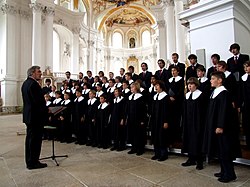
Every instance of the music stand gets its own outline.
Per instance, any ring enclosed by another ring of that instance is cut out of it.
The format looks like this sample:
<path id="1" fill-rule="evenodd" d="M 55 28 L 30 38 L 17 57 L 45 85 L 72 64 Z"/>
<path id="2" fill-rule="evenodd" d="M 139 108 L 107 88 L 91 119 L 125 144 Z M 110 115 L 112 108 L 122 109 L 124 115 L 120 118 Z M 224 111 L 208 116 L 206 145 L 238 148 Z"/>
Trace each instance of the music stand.
<path id="1" fill-rule="evenodd" d="M 53 131 L 51 134 L 52 134 L 52 155 L 50 156 L 39 159 L 39 160 L 50 159 L 54 160 L 57 166 L 59 166 L 59 164 L 56 159 L 56 158 L 63 157 L 67 158 L 69 156 L 67 155 L 59 155 L 61 156 L 55 155 L 54 135 Z M 57 107 L 49 107 L 50 112 L 54 115 L 55 115 L 66 109 L 68 107 L 59 106 Z M 44 127 L 46 130 L 55 131 L 57 128 L 58 127 L 50 126 L 44 126 Z"/>

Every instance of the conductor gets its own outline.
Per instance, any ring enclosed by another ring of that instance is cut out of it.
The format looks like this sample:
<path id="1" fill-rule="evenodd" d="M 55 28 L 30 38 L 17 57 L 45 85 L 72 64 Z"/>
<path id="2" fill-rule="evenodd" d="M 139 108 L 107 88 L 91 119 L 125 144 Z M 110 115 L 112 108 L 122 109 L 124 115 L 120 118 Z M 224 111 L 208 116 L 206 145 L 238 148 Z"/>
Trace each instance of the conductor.
<path id="1" fill-rule="evenodd" d="M 45 100 L 43 94 L 42 89 L 38 82 L 41 78 L 42 73 L 39 66 L 33 66 L 28 69 L 27 74 L 27 78 L 24 82 L 21 89 L 22 93 L 23 103 L 23 121 L 26 125 L 26 129 L 25 152 L 25 157 L 26 165 L 27 169 L 37 169 L 47 167 L 47 164 L 39 162 L 39 158 L 41 150 L 43 129 L 48 112 L 46 108 Z"/>

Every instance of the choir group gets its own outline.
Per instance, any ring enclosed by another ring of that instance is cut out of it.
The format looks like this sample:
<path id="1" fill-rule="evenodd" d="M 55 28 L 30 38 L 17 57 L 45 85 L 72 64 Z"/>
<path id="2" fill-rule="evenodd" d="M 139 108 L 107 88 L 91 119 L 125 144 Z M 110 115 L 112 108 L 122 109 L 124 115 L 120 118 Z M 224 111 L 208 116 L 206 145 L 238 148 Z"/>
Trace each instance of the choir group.
<path id="1" fill-rule="evenodd" d="M 70 79 L 71 73 L 66 71 L 66 79 L 59 91 L 54 85 L 50 87 L 51 81 L 46 79 L 46 85 L 43 89 L 47 107 L 56 106 L 66 106 L 66 110 L 54 116 L 50 115 L 49 123 L 57 127 L 56 139 L 62 142 L 70 143 L 74 141 L 78 144 L 120 151 L 125 150 L 128 143 L 132 145 L 128 154 L 142 155 L 149 134 L 155 151 L 152 160 L 165 161 L 168 157 L 168 149 L 176 142 L 182 142 L 182 152 L 188 154 L 188 160 L 182 166 L 190 166 L 195 165 L 198 170 L 203 169 L 203 163 L 205 154 L 210 158 L 218 158 L 221 166 L 221 171 L 214 174 L 220 182 L 228 182 L 236 179 L 233 165 L 233 161 L 236 157 L 240 157 L 239 131 L 240 127 L 238 116 L 242 112 L 242 122 L 247 144 L 250 147 L 250 122 L 249 118 L 250 100 L 250 65 L 249 56 L 240 54 L 240 45 L 232 44 L 229 51 L 234 55 L 226 62 L 220 60 L 219 54 L 212 54 L 211 59 L 213 66 L 206 71 L 205 67 L 197 62 L 197 55 L 191 54 L 188 58 L 191 65 L 186 68 L 185 64 L 178 62 L 178 53 L 171 54 L 173 62 L 166 70 L 164 60 L 158 59 L 159 70 L 154 73 L 150 72 L 146 63 L 141 64 L 142 72 L 138 75 L 134 73 L 134 66 L 129 66 L 127 74 L 123 68 L 120 69 L 120 76 L 116 76 L 110 71 L 108 79 L 101 70 L 98 75 L 92 78 L 92 72 L 87 70 L 87 77 L 80 72 L 78 81 Z M 44 138 L 50 138 L 49 134 L 45 131 Z"/>

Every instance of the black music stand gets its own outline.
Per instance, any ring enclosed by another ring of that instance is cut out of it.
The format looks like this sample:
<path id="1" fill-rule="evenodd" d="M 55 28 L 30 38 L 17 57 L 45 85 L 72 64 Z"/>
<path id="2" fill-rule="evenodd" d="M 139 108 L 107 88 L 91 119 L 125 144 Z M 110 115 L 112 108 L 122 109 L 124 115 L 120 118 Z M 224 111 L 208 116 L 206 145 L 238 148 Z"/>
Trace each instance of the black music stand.
<path id="1" fill-rule="evenodd" d="M 59 166 L 58 162 L 57 162 L 56 158 L 63 157 L 67 158 L 69 156 L 67 155 L 61 155 L 59 156 L 55 155 L 55 147 L 54 142 L 55 138 L 54 136 L 54 132 L 51 133 L 52 137 L 52 155 L 50 156 L 39 159 L 39 160 L 50 159 L 54 160 L 57 166 Z M 54 115 L 55 115 L 66 109 L 66 107 L 60 106 L 58 107 L 49 107 L 50 112 Z M 44 126 L 45 129 L 49 131 L 56 131 L 57 127 L 53 126 Z"/>

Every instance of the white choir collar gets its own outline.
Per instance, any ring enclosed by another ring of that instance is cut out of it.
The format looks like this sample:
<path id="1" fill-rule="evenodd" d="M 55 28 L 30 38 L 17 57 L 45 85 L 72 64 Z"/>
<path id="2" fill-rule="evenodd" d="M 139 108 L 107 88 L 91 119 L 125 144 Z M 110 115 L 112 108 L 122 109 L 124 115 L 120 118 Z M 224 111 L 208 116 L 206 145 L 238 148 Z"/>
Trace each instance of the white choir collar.
<path id="1" fill-rule="evenodd" d="M 209 79 L 206 77 L 201 77 L 203 78 L 198 78 L 198 80 L 202 80 L 199 82 L 203 83 L 207 81 Z"/>
<path id="2" fill-rule="evenodd" d="M 88 105 L 93 105 L 97 99 L 95 98 L 91 99 L 88 100 Z"/>
<path id="3" fill-rule="evenodd" d="M 113 93 L 115 89 L 114 85 L 113 87 L 109 87 L 107 90 L 107 92 L 112 93 Z"/>
<path id="4" fill-rule="evenodd" d="M 82 94 L 88 94 L 90 90 L 91 89 L 84 89 L 83 91 L 82 89 Z"/>
<path id="5" fill-rule="evenodd" d="M 156 91 L 155 86 L 151 84 L 151 88 L 150 86 L 149 91 L 150 93 L 154 91 L 155 93 Z"/>
<path id="6" fill-rule="evenodd" d="M 140 92 L 143 92 L 145 89 L 141 87 L 140 88 Z"/>
<path id="7" fill-rule="evenodd" d="M 49 96 L 50 94 L 50 97 L 55 97 L 55 92 L 50 92 Z"/>
<path id="8" fill-rule="evenodd" d="M 115 87 L 119 87 L 118 88 L 122 86 L 123 85 L 119 82 L 120 83 L 115 83 Z"/>
<path id="9" fill-rule="evenodd" d="M 190 92 L 186 93 L 186 99 L 189 99 L 191 92 L 192 94 L 192 100 L 194 100 L 198 98 L 201 94 L 202 92 L 201 91 L 197 89 L 198 90 L 193 91 L 195 92 L 188 91 Z"/>
<path id="10" fill-rule="evenodd" d="M 154 100 L 156 100 L 158 94 L 159 94 L 158 99 L 159 100 L 161 100 L 167 96 L 167 93 L 164 91 L 160 92 L 162 93 L 158 93 L 154 95 Z"/>
<path id="11" fill-rule="evenodd" d="M 119 97 L 118 97 L 114 99 L 114 103 L 119 103 L 122 99 L 123 101 L 123 97 L 121 96 Z M 117 99 L 117 100 L 116 101 L 116 99 Z"/>
<path id="12" fill-rule="evenodd" d="M 216 88 L 212 94 L 213 94 L 212 96 L 212 100 L 213 99 L 221 93 L 222 91 L 227 90 L 224 86 L 219 86 L 221 87 Z"/>
<path id="13" fill-rule="evenodd" d="M 109 84 L 110 83 L 106 83 L 102 85 L 106 88 L 108 88 Z"/>
<path id="14" fill-rule="evenodd" d="M 138 93 L 136 93 L 134 97 L 134 100 L 136 100 L 141 97 L 142 97 L 142 94 Z M 132 93 L 129 97 L 129 100 L 132 100 L 133 95 Z"/>
<path id="15" fill-rule="evenodd" d="M 129 88 L 125 88 L 127 89 L 123 90 L 126 94 L 127 93 L 131 90 Z"/>
<path id="16" fill-rule="evenodd" d="M 134 81 L 132 79 L 128 81 L 130 86 Z"/>
<path id="17" fill-rule="evenodd" d="M 51 103 L 51 101 L 46 101 L 46 106 L 49 106 Z"/>
<path id="18" fill-rule="evenodd" d="M 53 103 L 53 104 L 57 104 L 63 100 L 60 98 L 58 98 L 54 100 Z"/>
<path id="19" fill-rule="evenodd" d="M 171 82 L 172 84 L 173 78 L 175 78 L 175 82 L 177 82 L 183 78 L 180 76 L 176 76 L 178 77 L 171 77 L 169 80 L 170 84 Z"/>
<path id="20" fill-rule="evenodd" d="M 80 102 L 85 98 L 82 96 L 81 96 L 80 97 L 75 99 L 74 102 L 77 102 L 75 101 Z"/>
<path id="21" fill-rule="evenodd" d="M 98 107 L 99 110 L 100 108 L 101 104 L 102 105 L 101 109 L 105 109 L 108 105 L 108 103 L 104 102 L 105 103 L 101 103 Z"/>
<path id="22" fill-rule="evenodd" d="M 95 86 L 99 83 L 98 82 L 94 82 L 93 84 L 92 82 L 92 87 L 95 87 L 93 86 L 97 87 Z"/>
<path id="23" fill-rule="evenodd" d="M 72 92 L 68 89 L 66 90 L 62 90 L 62 94 L 66 93 L 65 92 L 65 91 L 69 93 Z"/>
<path id="24" fill-rule="evenodd" d="M 228 78 L 228 77 L 231 73 L 232 72 L 226 71 L 224 73 L 226 78 Z"/>
<path id="25" fill-rule="evenodd" d="M 96 96 L 99 97 L 104 93 L 101 89 L 100 91 L 98 91 L 96 92 Z"/>
<path id="26" fill-rule="evenodd" d="M 248 77 L 248 74 L 246 73 L 241 77 L 244 82 L 247 81 Z M 250 76 L 250 75 L 249 74 L 249 76 Z"/>
<path id="27" fill-rule="evenodd" d="M 66 99 L 68 100 L 64 100 L 62 103 L 62 105 L 66 105 L 70 103 L 71 102 L 70 99 Z"/>

